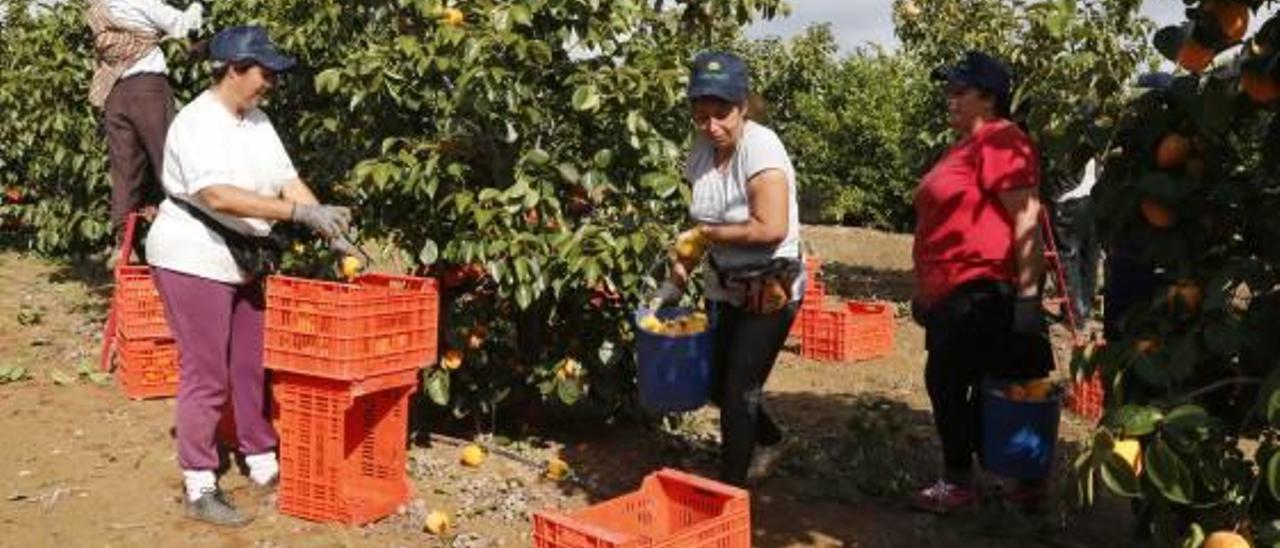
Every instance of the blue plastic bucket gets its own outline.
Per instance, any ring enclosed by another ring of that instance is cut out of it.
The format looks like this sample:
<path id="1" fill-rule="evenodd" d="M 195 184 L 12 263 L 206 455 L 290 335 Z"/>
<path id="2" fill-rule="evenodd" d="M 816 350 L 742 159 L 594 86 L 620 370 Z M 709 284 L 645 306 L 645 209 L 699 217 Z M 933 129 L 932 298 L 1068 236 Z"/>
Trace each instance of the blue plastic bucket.
<path id="1" fill-rule="evenodd" d="M 1002 381 L 985 381 L 982 386 L 981 400 L 982 404 L 983 465 L 986 470 L 1009 478 L 1030 480 L 1048 478 L 1052 468 L 1061 412 L 1061 393 L 1054 390 L 1044 401 L 1016 401 L 1006 398 L 1003 389 L 1010 383 Z"/>
<path id="2" fill-rule="evenodd" d="M 708 403 L 710 390 L 714 325 L 702 333 L 684 336 L 671 336 L 649 332 L 639 327 L 640 319 L 652 313 L 647 309 L 641 309 L 635 312 L 636 339 L 637 383 L 641 405 L 653 412 L 664 413 L 696 410 Z M 666 320 L 683 316 L 693 312 L 687 308 L 666 308 L 656 311 L 657 318 Z"/>

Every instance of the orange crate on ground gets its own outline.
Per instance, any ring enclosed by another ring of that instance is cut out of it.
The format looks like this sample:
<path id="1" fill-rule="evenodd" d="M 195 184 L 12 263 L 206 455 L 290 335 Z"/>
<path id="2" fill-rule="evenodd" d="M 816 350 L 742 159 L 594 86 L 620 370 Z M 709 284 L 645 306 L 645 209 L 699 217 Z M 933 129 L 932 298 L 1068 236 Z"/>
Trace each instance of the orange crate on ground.
<path id="1" fill-rule="evenodd" d="M 437 356 L 439 297 L 436 279 L 370 274 L 357 278 L 354 283 L 331 282 L 276 276 L 268 278 L 264 361 L 267 368 L 341 380 L 354 380 L 389 373 L 421 368 L 434 362 Z"/>
<path id="2" fill-rule="evenodd" d="M 1077 415 L 1087 419 L 1098 420 L 1101 416 L 1104 403 L 1105 391 L 1100 376 L 1096 373 L 1087 379 L 1071 381 L 1065 402 L 1068 409 Z"/>
<path id="3" fill-rule="evenodd" d="M 534 515 L 534 547 L 541 548 L 748 548 L 752 545 L 749 495 L 747 491 L 671 469 L 664 469 L 647 476 L 639 490 L 584 509 L 566 513 L 545 510 Z"/>
<path id="4" fill-rule="evenodd" d="M 134 339 L 117 335 L 117 381 L 128 398 L 134 399 L 163 398 L 177 396 L 179 375 L 178 347 L 172 338 L 156 338 Z"/>
<path id="5" fill-rule="evenodd" d="M 807 283 L 804 297 L 801 303 L 801 310 L 820 308 L 824 305 L 827 296 L 825 285 L 821 278 L 821 260 L 815 257 L 809 257 L 804 260 L 807 276 Z M 802 314 L 798 314 L 788 334 L 788 342 L 798 341 L 802 335 L 803 323 L 806 317 Z"/>
<path id="6" fill-rule="evenodd" d="M 354 525 L 368 523 L 390 515 L 410 498 L 410 483 L 406 473 L 408 401 L 418 384 L 417 370 L 347 382 L 279 371 L 273 375 L 274 421 L 279 434 L 280 483 L 278 489 L 279 512 L 309 520 Z"/>
<path id="7" fill-rule="evenodd" d="M 118 330 L 130 339 L 156 338 L 168 338 L 172 337 L 166 318 L 163 303 L 153 281 L 149 266 L 121 266 L 116 269 L 114 295 L 118 326 Z"/>
<path id="8" fill-rule="evenodd" d="M 828 361 L 859 361 L 873 359 L 891 354 L 894 346 L 894 309 L 891 303 L 849 301 L 840 307 L 804 311 L 801 351 L 803 358 Z"/>

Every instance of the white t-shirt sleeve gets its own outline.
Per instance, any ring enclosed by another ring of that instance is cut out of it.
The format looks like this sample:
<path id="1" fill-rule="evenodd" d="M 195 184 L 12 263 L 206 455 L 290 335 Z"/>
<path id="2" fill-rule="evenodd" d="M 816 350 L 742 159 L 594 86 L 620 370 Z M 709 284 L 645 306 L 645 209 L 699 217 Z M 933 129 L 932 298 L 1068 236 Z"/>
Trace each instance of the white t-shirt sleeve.
<path id="1" fill-rule="evenodd" d="M 787 153 L 783 144 L 776 134 L 763 128 L 759 128 L 746 136 L 742 145 L 744 185 L 749 183 L 750 179 L 762 172 L 771 169 L 776 169 L 785 173 L 789 164 Z"/>
<path id="2" fill-rule="evenodd" d="M 267 175 L 267 179 L 277 193 L 290 183 L 298 179 L 298 173 L 282 141 L 272 125 L 268 120 L 265 126 L 271 133 L 270 171 Z"/>
<path id="3" fill-rule="evenodd" d="M 169 189 L 176 193 L 188 196 L 194 196 L 205 188 L 219 184 L 232 184 L 233 176 L 223 155 L 226 148 L 216 141 L 221 132 L 213 131 L 202 131 L 190 124 L 174 124 L 169 132 L 166 144 L 166 161 L 174 162 L 176 188 Z M 188 119 L 183 122 L 194 122 L 195 120 Z"/>

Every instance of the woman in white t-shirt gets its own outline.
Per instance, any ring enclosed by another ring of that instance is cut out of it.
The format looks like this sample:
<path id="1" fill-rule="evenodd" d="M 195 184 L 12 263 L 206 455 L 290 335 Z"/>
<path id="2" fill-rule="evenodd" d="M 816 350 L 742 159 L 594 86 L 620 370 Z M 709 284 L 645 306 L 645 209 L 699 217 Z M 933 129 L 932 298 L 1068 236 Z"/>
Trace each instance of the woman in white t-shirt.
<path id="1" fill-rule="evenodd" d="M 737 486 L 764 478 L 788 445 L 781 431 L 763 407 L 762 389 L 794 321 L 805 282 L 801 262 L 795 171 L 784 147 L 775 132 L 748 119 L 749 70 L 739 57 L 725 52 L 704 52 L 695 59 L 688 90 L 693 120 L 698 131 L 684 173 L 694 192 L 689 214 L 698 226 L 680 237 L 706 243 L 705 294 L 713 308 L 715 333 L 712 398 L 721 408 L 722 446 L 720 480 Z M 682 291 L 695 260 L 673 261 L 672 280 Z"/>
<path id="2" fill-rule="evenodd" d="M 277 74 L 294 66 L 294 60 L 279 53 L 260 27 L 234 27 L 217 33 L 207 46 L 214 65 L 215 84 L 180 111 L 169 128 L 164 152 L 163 185 L 167 196 L 146 239 L 147 256 L 180 352 L 180 382 L 175 419 L 179 462 L 184 474 L 187 517 L 220 525 L 239 526 L 249 522 L 218 490 L 215 473 L 220 464 L 215 445 L 215 432 L 224 403 L 230 397 L 239 442 L 253 483 L 266 489 L 274 487 L 279 470 L 274 451 L 278 439 L 268 416 L 263 355 L 263 298 L 261 286 L 240 269 L 221 234 L 226 229 L 249 236 L 266 236 L 275 221 L 293 220 L 307 226 L 339 248 L 351 214 L 344 208 L 321 205 L 299 177 L 268 117 L 256 106 L 274 85 Z"/>

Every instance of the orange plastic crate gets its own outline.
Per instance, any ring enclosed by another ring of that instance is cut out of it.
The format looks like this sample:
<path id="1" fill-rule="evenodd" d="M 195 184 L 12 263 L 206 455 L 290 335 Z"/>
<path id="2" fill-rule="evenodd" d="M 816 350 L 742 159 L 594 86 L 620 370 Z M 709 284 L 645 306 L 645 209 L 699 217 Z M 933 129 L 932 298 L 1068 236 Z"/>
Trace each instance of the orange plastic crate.
<path id="1" fill-rule="evenodd" d="M 804 298 L 801 303 L 801 309 L 805 310 L 821 308 L 824 304 L 827 296 L 825 284 L 821 279 L 821 261 L 813 256 L 805 259 L 805 265 L 807 273 L 807 283 Z M 803 324 L 806 318 L 803 314 L 799 314 L 793 323 L 788 335 L 788 342 L 795 342 L 802 337 Z"/>
<path id="2" fill-rule="evenodd" d="M 372 376 L 420 368 L 435 362 L 437 355 L 439 300 L 435 279 L 371 274 L 357 278 L 352 284 L 275 276 L 268 278 L 265 332 L 265 364 L 267 368 L 341 380 L 356 380 Z"/>
<path id="3" fill-rule="evenodd" d="M 356 525 L 372 522 L 391 514 L 410 498 L 410 484 L 405 467 L 406 460 L 408 400 L 418 384 L 417 371 L 409 371 L 352 382 L 346 382 L 279 371 L 273 375 L 274 421 L 280 437 L 279 456 L 281 471 L 278 491 L 279 511 L 284 514 L 315 521 Z"/>
<path id="4" fill-rule="evenodd" d="M 663 469 L 646 477 L 639 490 L 587 508 L 567 513 L 544 511 L 534 515 L 534 547 L 541 548 L 748 548 L 752 545 L 750 521 L 750 503 L 747 491 L 671 469 Z"/>
<path id="5" fill-rule="evenodd" d="M 172 338 L 157 338 L 133 339 L 117 335 L 117 381 L 128 398 L 137 400 L 144 399 L 173 397 L 177 395 L 179 378 L 178 346 Z"/>
<path id="6" fill-rule="evenodd" d="M 1082 380 L 1077 380 L 1070 383 L 1065 403 L 1069 410 L 1077 415 L 1090 420 L 1096 420 L 1101 417 L 1105 395 L 1105 391 L 1100 377 L 1096 372 L 1092 377 Z"/>
<path id="7" fill-rule="evenodd" d="M 154 284 L 149 266 L 121 266 L 116 269 L 114 299 L 119 331 L 129 338 L 135 339 L 152 338 L 171 338 L 172 334 L 167 324 L 163 302 Z"/>
<path id="8" fill-rule="evenodd" d="M 804 358 L 827 361 L 862 361 L 886 356 L 893 352 L 895 327 L 893 306 L 889 303 L 848 301 L 842 307 L 802 311 L 803 320 L 801 352 Z"/>

